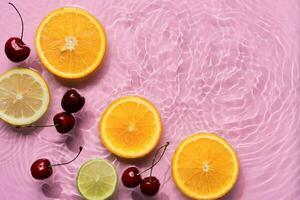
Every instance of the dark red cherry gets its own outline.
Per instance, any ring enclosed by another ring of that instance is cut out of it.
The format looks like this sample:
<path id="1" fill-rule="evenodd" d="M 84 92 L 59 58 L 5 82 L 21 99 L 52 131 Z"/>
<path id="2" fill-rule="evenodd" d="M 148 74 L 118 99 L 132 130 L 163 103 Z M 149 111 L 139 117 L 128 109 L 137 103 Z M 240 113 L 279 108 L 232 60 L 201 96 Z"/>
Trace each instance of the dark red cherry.
<path id="1" fill-rule="evenodd" d="M 31 174 L 33 178 L 38 179 L 40 180 L 45 179 L 51 176 L 53 171 L 52 168 L 53 167 L 55 166 L 66 165 L 72 162 L 77 159 L 77 158 L 80 154 L 83 148 L 82 146 L 79 147 L 79 151 L 77 155 L 77 156 L 70 161 L 64 163 L 56 164 L 51 165 L 50 161 L 48 159 L 44 159 L 46 158 L 36 160 L 31 166 Z"/>
<path id="2" fill-rule="evenodd" d="M 85 102 L 85 98 L 78 93 L 75 89 L 69 89 L 64 95 L 62 99 L 61 104 L 62 107 L 66 112 L 73 113 L 77 112 L 84 106 Z"/>
<path id="3" fill-rule="evenodd" d="M 160 186 L 160 182 L 159 181 L 156 177 L 152 176 L 150 176 L 145 178 L 144 178 L 141 183 L 140 186 L 140 190 L 141 190 L 143 194 L 150 196 L 154 196 L 159 190 Z"/>
<path id="4" fill-rule="evenodd" d="M 30 52 L 30 48 L 24 43 L 22 39 L 23 39 L 24 25 L 22 17 L 17 8 L 11 3 L 8 4 L 12 5 L 17 12 L 21 20 L 22 26 L 22 30 L 21 37 L 13 37 L 9 38 L 5 44 L 5 52 L 7 56 L 11 61 L 15 62 L 19 62 L 23 61 L 29 56 Z"/>
<path id="5" fill-rule="evenodd" d="M 8 58 L 13 62 L 19 62 L 23 61 L 28 57 L 30 53 L 30 49 L 20 38 L 16 37 L 13 37 L 8 40 L 7 41 L 5 45 L 5 52 Z"/>
<path id="6" fill-rule="evenodd" d="M 121 179 L 124 186 L 130 188 L 132 188 L 138 186 L 141 182 L 142 181 L 141 176 L 139 173 L 139 170 L 135 167 L 130 167 L 128 168 L 123 172 L 122 177 Z"/>
<path id="7" fill-rule="evenodd" d="M 73 115 L 69 113 L 63 112 L 56 114 L 53 119 L 54 124 L 56 129 L 58 132 L 63 134 L 69 132 L 74 127 L 75 123 L 75 119 Z"/>
<path id="8" fill-rule="evenodd" d="M 32 176 L 36 179 L 45 179 L 51 176 L 52 174 L 52 168 L 49 160 L 47 159 L 38 159 L 32 164 L 31 168 L 31 172 Z"/>

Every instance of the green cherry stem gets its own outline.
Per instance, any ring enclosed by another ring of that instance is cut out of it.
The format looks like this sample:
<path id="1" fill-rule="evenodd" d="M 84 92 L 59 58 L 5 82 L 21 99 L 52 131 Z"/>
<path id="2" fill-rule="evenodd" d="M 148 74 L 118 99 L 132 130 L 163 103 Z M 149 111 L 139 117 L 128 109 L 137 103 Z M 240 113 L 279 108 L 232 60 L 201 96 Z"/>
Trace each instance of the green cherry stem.
<path id="1" fill-rule="evenodd" d="M 67 162 L 63 163 L 50 165 L 49 167 L 59 166 L 62 165 L 66 165 L 72 162 L 77 159 L 81 152 L 83 148 L 81 145 L 79 148 L 79 151 L 75 158 L 74 158 L 71 160 Z"/>
<path id="2" fill-rule="evenodd" d="M 21 40 L 23 39 L 24 27 L 24 23 L 21 15 L 19 11 L 16 7 L 15 5 L 10 2 L 8 3 L 15 9 L 19 16 L 21 20 L 22 25 Z"/>
<path id="3" fill-rule="evenodd" d="M 149 170 L 151 170 L 150 173 L 150 178 L 152 175 L 153 167 L 157 165 L 160 161 L 165 153 L 167 148 L 170 143 L 171 142 L 166 142 L 166 144 L 162 146 L 158 149 L 157 150 L 153 158 L 153 160 L 151 166 L 143 171 L 137 174 L 140 175 L 145 172 Z M 160 156 L 158 160 L 156 161 L 155 161 L 161 149 L 163 149 L 163 151 Z"/>
<path id="4" fill-rule="evenodd" d="M 51 127 L 58 126 L 58 124 L 44 125 L 36 125 L 32 124 L 31 125 L 17 126 L 14 127 L 18 128 L 36 128 L 47 127 Z"/>

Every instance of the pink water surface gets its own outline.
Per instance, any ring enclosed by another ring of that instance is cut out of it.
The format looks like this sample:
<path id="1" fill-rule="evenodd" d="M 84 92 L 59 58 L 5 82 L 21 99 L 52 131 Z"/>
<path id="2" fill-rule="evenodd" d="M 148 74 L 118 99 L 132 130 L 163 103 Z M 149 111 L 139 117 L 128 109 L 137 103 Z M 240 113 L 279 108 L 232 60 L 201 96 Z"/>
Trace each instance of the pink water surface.
<path id="1" fill-rule="evenodd" d="M 101 114 L 110 101 L 124 95 L 135 94 L 146 97 L 156 105 L 162 115 L 164 130 L 161 142 L 170 141 L 171 145 L 162 161 L 153 172 L 161 180 L 161 191 L 152 199 L 162 200 L 186 199 L 175 186 L 172 180 L 170 170 L 171 156 L 179 142 L 192 133 L 203 131 L 212 131 L 226 138 L 237 151 L 240 161 L 240 174 L 238 182 L 233 191 L 223 199 L 230 200 L 300 200 L 300 138 L 299 117 L 300 2 L 296 0 L 133 0 L 37 0 L 13 0 L 23 15 L 25 23 L 24 41 L 33 49 L 29 59 L 20 65 L 35 69 L 45 78 L 49 85 L 52 97 L 50 108 L 40 123 L 50 124 L 54 114 L 61 111 L 60 100 L 67 88 L 76 87 L 86 98 L 86 105 L 82 111 L 76 115 L 78 122 L 74 131 L 64 136 L 57 133 L 54 128 L 16 130 L 1 122 L 0 127 L 0 200 L 48 200 L 52 199 L 73 200 L 81 199 L 76 189 L 75 179 L 77 171 L 83 162 L 91 158 L 103 158 L 112 161 L 120 174 L 125 167 L 134 164 L 143 169 L 150 165 L 152 155 L 137 161 L 122 160 L 109 153 L 102 145 L 98 135 L 97 124 Z M 40 63 L 34 48 L 34 34 L 39 23 L 48 12 L 63 6 L 77 6 L 88 10 L 100 20 L 107 31 L 108 47 L 104 63 L 101 69 L 86 80 L 75 83 L 66 83 L 54 77 Z M 29 170 L 32 162 L 41 157 L 47 157 L 54 163 L 68 160 L 76 154 L 80 144 L 84 146 L 83 153 L 73 164 L 55 168 L 53 176 L 46 181 L 37 181 L 32 178 Z M 5 0 L 0 1 L 0 42 L 2 50 L 7 39 L 20 33 L 20 22 L 18 16 Z M 113 199 L 125 200 L 130 199 L 136 200 L 151 199 L 143 197 L 138 190 L 128 190 L 119 183 L 118 190 Z M 0 73 L 17 66 L 6 59 L 3 50 L 0 56 Z"/>

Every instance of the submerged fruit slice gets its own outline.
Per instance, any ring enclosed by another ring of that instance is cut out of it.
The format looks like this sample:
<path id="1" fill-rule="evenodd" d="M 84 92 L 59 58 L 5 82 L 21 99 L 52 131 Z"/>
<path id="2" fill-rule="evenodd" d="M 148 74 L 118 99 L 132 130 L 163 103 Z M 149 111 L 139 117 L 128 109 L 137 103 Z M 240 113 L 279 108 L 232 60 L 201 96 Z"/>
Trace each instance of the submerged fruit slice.
<path id="1" fill-rule="evenodd" d="M 230 145 L 223 139 L 216 135 L 209 133 L 199 133 L 191 136 L 182 141 L 174 154 L 172 162 L 172 172 L 173 178 L 176 184 L 183 193 L 189 197 L 195 199 L 216 199 L 221 197 L 227 193 L 235 184 L 237 180 L 239 169 L 238 160 L 236 154 Z"/>
<path id="2" fill-rule="evenodd" d="M 102 200 L 110 198 L 113 194 L 116 189 L 117 183 L 117 175 L 114 167 L 108 161 L 97 159 L 93 159 L 88 161 L 83 164 L 78 172 L 77 177 L 77 186 L 78 190 L 83 197 L 88 200 Z"/>
<path id="3" fill-rule="evenodd" d="M 32 123 L 36 121 L 41 118 L 48 108 L 50 97 L 49 91 L 46 83 L 42 77 L 36 72 L 32 70 L 23 68 L 17 68 L 8 71 L 0 76 L 0 118 L 10 124 L 15 125 L 27 125 Z"/>
<path id="4" fill-rule="evenodd" d="M 106 45 L 106 41 L 105 32 L 101 25 L 94 16 L 83 10 L 78 8 L 66 7 L 51 12 L 41 23 L 36 34 L 36 48 L 41 61 L 48 70 L 58 76 L 64 78 L 72 79 L 81 78 L 93 72 L 100 64 L 104 56 Z"/>
<path id="5" fill-rule="evenodd" d="M 147 154 L 157 145 L 161 135 L 162 129 L 162 125 L 160 116 L 156 108 L 147 100 L 143 98 L 135 96 L 128 96 L 119 99 L 111 103 L 103 114 L 99 126 L 99 130 L 102 141 L 105 147 L 113 153 L 121 157 L 128 158 L 136 158 L 141 157 Z"/>

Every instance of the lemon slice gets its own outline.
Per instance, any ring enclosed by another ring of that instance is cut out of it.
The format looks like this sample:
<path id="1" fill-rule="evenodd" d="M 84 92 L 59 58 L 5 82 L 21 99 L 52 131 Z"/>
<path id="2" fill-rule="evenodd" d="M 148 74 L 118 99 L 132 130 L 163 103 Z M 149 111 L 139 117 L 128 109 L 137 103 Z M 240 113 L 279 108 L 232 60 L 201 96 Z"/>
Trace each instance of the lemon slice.
<path id="1" fill-rule="evenodd" d="M 127 96 L 112 102 L 108 107 L 103 114 L 99 124 L 99 131 L 103 143 L 106 148 L 113 153 L 121 157 L 128 158 L 136 158 L 141 157 L 147 154 L 158 144 L 162 130 L 162 125 L 160 116 L 156 108 L 147 100 L 143 98 L 135 96 Z"/>
<path id="2" fill-rule="evenodd" d="M 230 191 L 235 184 L 237 180 L 239 169 L 238 159 L 235 152 L 229 144 L 223 139 L 216 135 L 209 133 L 202 133 L 193 135 L 185 139 L 178 147 L 173 157 L 172 164 L 172 175 L 176 184 L 185 195 L 191 198 L 204 200 L 220 198 Z"/>
<path id="3" fill-rule="evenodd" d="M 61 8 L 50 13 L 44 18 L 39 27 L 36 34 L 36 49 L 40 59 L 43 64 L 49 71 L 58 76 L 63 78 L 72 79 L 82 78 L 93 72 L 100 64 L 105 54 L 106 40 L 105 32 L 101 25 L 96 18 L 86 11 L 78 8 L 70 7 Z"/>
<path id="4" fill-rule="evenodd" d="M 47 110 L 50 100 L 50 96 L 48 88 L 46 83 L 42 77 L 36 72 L 32 70 L 23 68 L 16 68 L 6 72 L 0 76 L 0 118 L 10 124 L 15 125 L 28 125 L 40 119 Z"/>
<path id="5" fill-rule="evenodd" d="M 88 161 L 83 164 L 78 172 L 77 177 L 77 188 L 80 193 L 85 199 L 92 200 L 100 200 L 109 199 L 113 194 L 116 189 L 117 183 L 117 175 L 114 167 L 108 161 L 97 159 L 93 159 Z"/>

